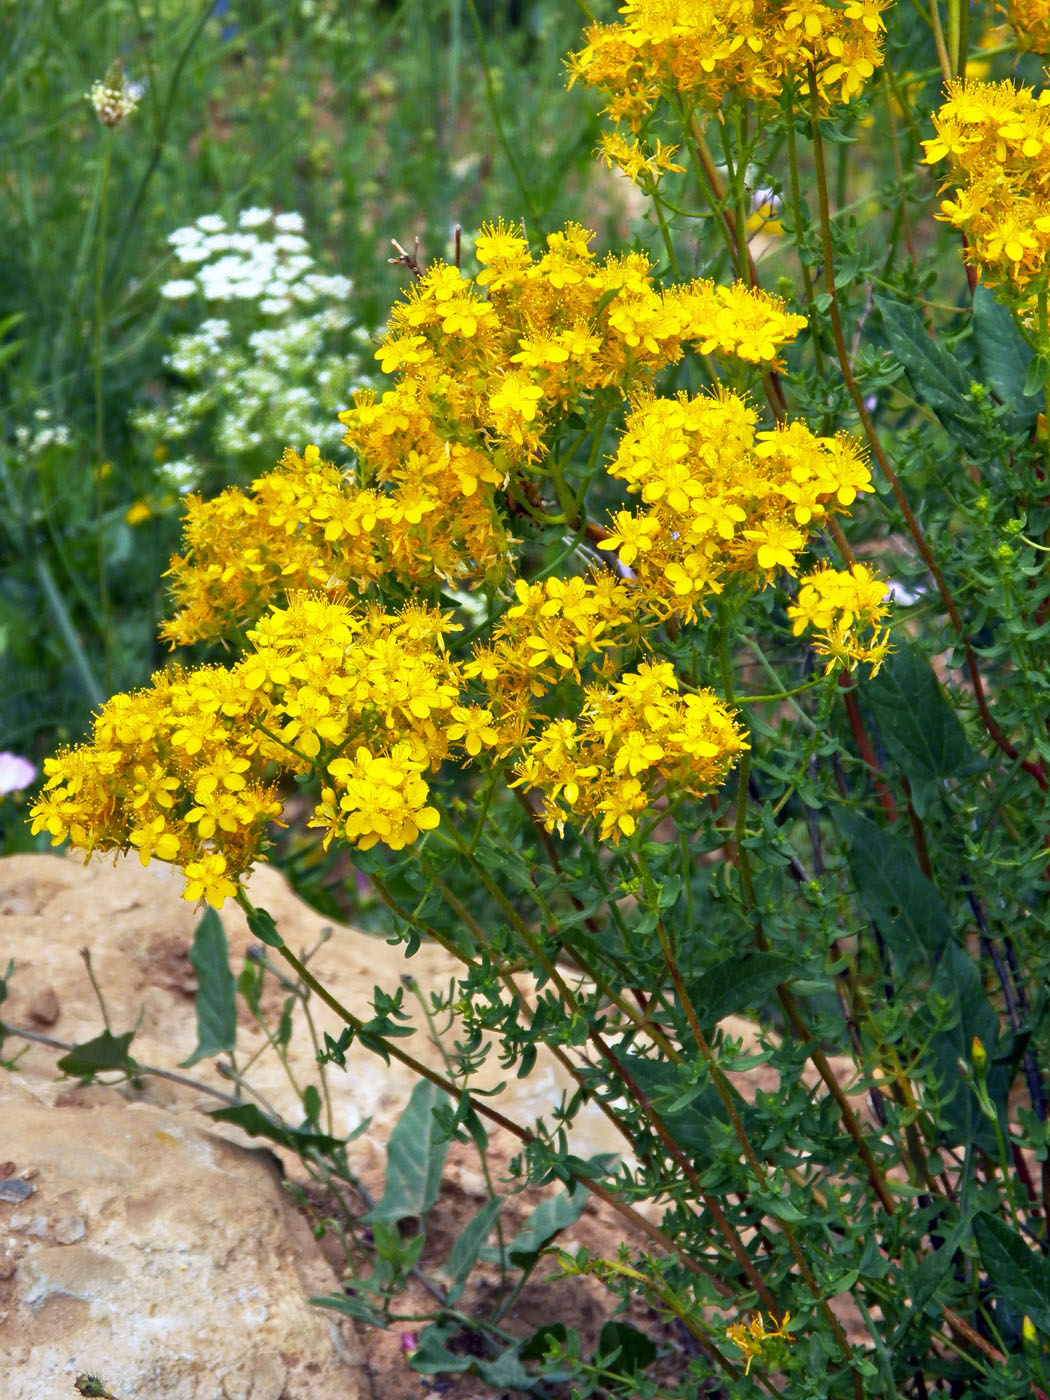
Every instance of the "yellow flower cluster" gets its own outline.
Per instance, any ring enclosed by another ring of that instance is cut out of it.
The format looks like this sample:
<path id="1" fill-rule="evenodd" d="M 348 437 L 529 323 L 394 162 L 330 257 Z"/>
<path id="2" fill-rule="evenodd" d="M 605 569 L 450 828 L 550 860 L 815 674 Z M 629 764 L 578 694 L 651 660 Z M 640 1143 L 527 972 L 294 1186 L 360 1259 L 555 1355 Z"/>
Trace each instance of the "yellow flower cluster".
<path id="1" fill-rule="evenodd" d="M 967 261 L 993 286 L 1005 283 L 1020 293 L 1045 290 L 1050 249 L 1050 89 L 1037 94 L 1008 80 L 996 83 L 954 81 L 947 84 L 945 101 L 933 118 L 936 138 L 924 142 L 926 163 L 932 165 L 947 157 L 952 168 L 947 184 L 960 185 L 953 198 L 942 202 L 939 217 L 957 227 L 965 237 Z"/>
<path id="2" fill-rule="evenodd" d="M 652 662 L 624 675 L 611 685 L 588 686 L 580 721 L 561 719 L 550 722 L 530 745 L 516 768 L 516 782 L 542 792 L 544 800 L 541 816 L 548 830 L 561 829 L 566 821 L 600 821 L 600 839 L 615 841 L 636 831 L 638 814 L 651 809 L 665 796 L 710 792 L 720 785 L 739 753 L 749 747 L 731 712 L 709 692 L 680 695 L 674 669 L 669 662 Z"/>
<path id="3" fill-rule="evenodd" d="M 772 1330 L 767 1331 L 761 1314 L 757 1314 L 746 1324 L 739 1321 L 726 1328 L 726 1337 L 737 1346 L 746 1358 L 745 1375 L 749 1374 L 750 1368 L 756 1358 L 771 1369 L 780 1363 L 786 1344 L 793 1344 L 795 1338 L 786 1330 L 791 1316 L 785 1311 L 780 1323 L 771 1315 Z"/>
<path id="4" fill-rule="evenodd" d="M 859 492 L 872 492 L 870 473 L 855 441 L 844 435 L 831 439 L 816 436 L 798 422 L 759 432 L 757 415 L 738 395 L 725 392 L 694 397 L 648 398 L 629 416 L 618 451 L 607 471 L 626 482 L 628 491 L 640 495 L 645 508 L 634 513 L 619 511 L 613 518 L 614 531 L 598 548 L 617 551 L 621 563 L 632 571 L 645 606 L 659 616 L 676 612 L 690 619 L 706 597 L 720 593 L 727 575 L 745 573 L 769 578 L 780 566 L 792 574 L 810 533 L 832 511 L 849 508 Z"/>
<path id="5" fill-rule="evenodd" d="M 289 448 L 276 469 L 253 482 L 250 494 L 231 487 L 210 501 L 189 496 L 183 525 L 184 553 L 174 558 L 169 573 L 177 611 L 160 632 L 173 645 L 221 638 L 259 617 L 274 599 L 304 589 L 360 593 L 382 578 L 407 589 L 439 578 L 452 584 L 504 578 L 509 554 L 509 537 L 501 518 L 489 499 L 464 484 L 461 462 L 481 455 L 455 446 L 429 465 L 408 445 L 395 481 L 387 490 L 361 488 L 334 465 L 321 461 L 317 447 L 308 447 L 302 456 Z M 484 464 L 471 464 L 479 475 Z"/>
<path id="6" fill-rule="evenodd" d="M 814 650 L 827 658 L 826 672 L 841 667 L 847 670 L 861 662 L 871 665 L 871 675 L 876 675 L 889 651 L 888 629 L 879 630 L 887 615 L 888 584 L 866 565 L 856 563 L 850 570 L 838 570 L 822 567 L 802 577 L 796 602 L 787 608 L 794 635 L 798 636 L 807 628 L 813 628 L 818 634 L 813 643 Z"/>
<path id="7" fill-rule="evenodd" d="M 555 577 L 531 584 L 519 579 L 515 585 L 515 603 L 509 607 L 495 628 L 490 642 L 477 645 L 463 667 L 465 677 L 479 682 L 486 689 L 488 712 L 498 729 L 497 747 L 503 756 L 521 748 L 542 714 L 538 704 L 565 682 L 571 682 L 578 690 L 585 669 L 598 674 L 616 673 L 615 649 L 640 642 L 643 625 L 630 589 L 606 572 L 589 581 L 576 577 L 564 581 Z"/>
<path id="8" fill-rule="evenodd" d="M 356 611 L 318 596 L 302 595 L 285 610 L 274 610 L 248 635 L 253 649 L 230 669 L 211 667 L 156 675 L 149 689 L 108 700 L 95 720 L 93 742 L 47 760 L 47 788 L 32 810 L 34 832 L 47 829 L 56 844 L 67 836 L 84 851 L 136 848 L 144 865 L 153 857 L 180 865 L 187 878 L 185 897 L 219 906 L 235 892 L 237 880 L 264 851 L 267 824 L 282 813 L 275 783 L 280 774 L 320 771 L 324 789 L 310 823 L 366 849 L 380 840 L 397 850 L 438 821 L 422 773 L 439 765 L 458 733 L 452 721 L 463 679 L 443 648 L 449 621 L 437 611 L 412 606 L 393 616 L 378 609 Z"/>
<path id="9" fill-rule="evenodd" d="M 1015 32 L 1021 48 L 1043 54 L 1050 52 L 1050 14 L 1045 0 L 1009 0 L 1008 4 L 995 7 L 1007 16 L 1008 22 Z"/>
<path id="10" fill-rule="evenodd" d="M 400 384 L 377 403 L 366 393 L 342 418 L 348 429 L 345 441 L 383 478 L 390 469 L 390 438 L 402 436 L 390 423 L 406 418 L 413 448 L 426 457 L 454 442 L 484 453 L 488 471 L 503 477 L 546 456 L 549 430 L 568 408 L 580 408 L 591 394 L 613 387 L 619 396 L 636 392 L 689 348 L 769 365 L 805 324 L 803 317 L 787 313 L 781 299 L 741 286 L 725 289 L 703 279 L 662 292 L 653 285 L 651 263 L 641 252 L 598 259 L 589 247 L 594 234 L 574 223 L 547 237 L 547 251 L 535 259 L 524 236 L 500 223 L 482 227 L 474 251 L 482 270 L 473 281 L 442 262 L 432 266 L 393 310 L 388 331 L 377 354 L 384 372 L 400 371 Z M 425 404 L 437 436 L 429 447 L 417 438 L 416 416 Z"/>
<path id="11" fill-rule="evenodd" d="M 811 65 L 815 71 L 818 91 L 823 102 L 850 101 L 882 61 L 883 14 L 892 0 L 629 0 L 621 6 L 622 22 L 591 25 L 586 32 L 586 45 L 569 59 L 571 78 L 601 90 L 610 98 L 605 110 L 615 123 L 627 123 L 635 136 L 656 105 L 665 98 L 716 110 L 727 98 L 738 97 L 762 101 L 776 101 L 789 79 L 805 90 Z"/>
<path id="12" fill-rule="evenodd" d="M 512 553 L 501 492 L 529 494 L 523 476 L 541 470 L 553 434 L 569 411 L 586 411 L 588 397 L 610 390 L 617 401 L 649 385 L 654 375 L 692 349 L 769 368 L 806 322 L 779 299 L 741 285 L 726 288 L 701 279 L 662 292 L 653 285 L 651 264 L 642 253 L 598 259 L 589 247 L 593 234 L 574 223 L 548 236 L 546 252 L 534 258 L 525 237 L 500 223 L 482 228 L 474 250 L 483 270 L 473 280 L 441 262 L 432 266 L 394 309 L 376 357 L 397 383 L 386 393 L 363 392 L 341 417 L 359 464 L 353 476 L 321 461 L 315 448 L 285 454 L 278 468 L 254 481 L 250 494 L 232 488 L 212 501 L 189 499 L 183 555 L 172 562 L 171 577 L 177 612 L 161 634 L 173 644 L 223 637 L 257 619 L 267 604 L 304 587 L 357 596 L 382 579 L 406 590 L 439 582 L 461 587 L 502 582 Z"/>

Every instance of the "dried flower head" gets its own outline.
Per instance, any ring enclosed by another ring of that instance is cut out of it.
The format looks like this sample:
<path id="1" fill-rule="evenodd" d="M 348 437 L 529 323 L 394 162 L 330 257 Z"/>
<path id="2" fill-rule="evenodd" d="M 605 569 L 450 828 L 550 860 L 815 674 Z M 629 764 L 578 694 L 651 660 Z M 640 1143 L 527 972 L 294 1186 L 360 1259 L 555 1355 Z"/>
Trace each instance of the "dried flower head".
<path id="1" fill-rule="evenodd" d="M 115 60 L 104 78 L 95 82 L 86 97 L 91 103 L 99 120 L 104 126 L 113 127 L 118 126 L 134 112 L 141 96 L 141 87 L 126 80 L 120 60 Z"/>

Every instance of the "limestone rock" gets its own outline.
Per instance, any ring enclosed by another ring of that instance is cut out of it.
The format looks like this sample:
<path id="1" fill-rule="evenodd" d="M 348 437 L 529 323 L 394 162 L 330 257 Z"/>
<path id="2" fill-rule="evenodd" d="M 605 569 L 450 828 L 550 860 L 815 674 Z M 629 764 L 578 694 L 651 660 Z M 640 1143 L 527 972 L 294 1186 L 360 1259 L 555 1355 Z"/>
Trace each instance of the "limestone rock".
<path id="1" fill-rule="evenodd" d="M 271 1158 L 218 1137 L 197 1115 L 130 1099 L 114 1088 L 72 1089 L 57 1098 L 35 1092 L 33 1083 L 17 1074 L 0 1077 L 0 1111 L 5 1149 L 16 1154 L 18 1168 L 35 1168 L 33 1195 L 20 1203 L 0 1202 L 0 1396 L 71 1397 L 77 1374 L 98 1374 L 122 1400 L 345 1400 L 356 1395 L 358 1374 L 353 1352 L 334 1315 L 310 1306 L 309 1297 L 332 1290 L 334 1280 L 306 1224 L 283 1191 Z"/>

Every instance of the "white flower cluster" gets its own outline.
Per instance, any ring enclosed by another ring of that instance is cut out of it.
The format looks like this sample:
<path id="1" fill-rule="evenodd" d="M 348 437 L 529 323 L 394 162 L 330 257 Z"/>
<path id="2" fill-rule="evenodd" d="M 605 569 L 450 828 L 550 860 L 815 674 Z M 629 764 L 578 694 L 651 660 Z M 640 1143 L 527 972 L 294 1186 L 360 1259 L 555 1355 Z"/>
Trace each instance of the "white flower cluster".
<path id="1" fill-rule="evenodd" d="M 317 272 L 303 232 L 302 216 L 294 212 L 276 214 L 265 208 L 250 208 L 240 215 L 236 229 L 231 229 L 220 215 L 205 215 L 192 225 L 176 230 L 168 239 L 176 258 L 184 270 L 184 275 L 163 285 L 160 293 L 170 300 L 181 300 L 199 293 L 209 302 L 242 301 L 256 303 L 263 316 L 282 316 L 297 304 L 314 304 L 319 298 L 345 299 L 353 288 L 349 280 L 341 276 L 325 276 Z"/>
<path id="2" fill-rule="evenodd" d="M 242 212 L 233 228 L 219 215 L 206 215 L 168 238 L 183 275 L 160 288 L 165 300 L 205 302 L 207 312 L 195 329 L 174 336 L 164 363 L 180 381 L 134 417 L 136 426 L 153 437 L 164 484 L 180 493 L 251 476 L 271 466 L 282 446 L 316 442 L 327 455 L 336 455 L 344 432 L 335 415 L 350 404 L 353 389 L 373 382 L 372 348 L 367 333 L 353 327 L 346 305 L 353 286 L 347 278 L 318 271 L 298 214 L 253 207 Z"/>
<path id="3" fill-rule="evenodd" d="M 64 424 L 56 423 L 47 409 L 41 408 L 33 411 L 34 426 L 30 427 L 24 424 L 17 425 L 14 430 L 15 441 L 20 452 L 24 458 L 31 459 L 37 457 L 52 446 L 67 447 L 72 443 L 70 432 Z"/>

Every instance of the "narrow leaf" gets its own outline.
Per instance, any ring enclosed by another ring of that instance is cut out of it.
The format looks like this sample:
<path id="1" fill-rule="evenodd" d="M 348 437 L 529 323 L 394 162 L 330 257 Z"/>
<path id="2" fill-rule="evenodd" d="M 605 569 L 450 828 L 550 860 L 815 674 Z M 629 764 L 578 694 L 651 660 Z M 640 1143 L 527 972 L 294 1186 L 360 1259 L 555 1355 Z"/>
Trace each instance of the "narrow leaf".
<path id="1" fill-rule="evenodd" d="M 462 1293 L 471 1272 L 478 1259 L 480 1251 L 496 1221 L 505 1199 L 497 1197 L 488 1201 L 463 1229 L 452 1248 L 442 1272 L 449 1280 L 447 1300 L 449 1306 L 455 1306 Z"/>
<path id="2" fill-rule="evenodd" d="M 264 1137 L 285 1147 L 300 1156 L 309 1151 L 314 1151 L 322 1155 L 330 1154 L 343 1146 L 342 1139 L 304 1129 L 297 1129 L 269 1118 L 255 1104 L 242 1104 L 210 1111 L 208 1115 L 217 1121 L 235 1124 L 250 1135 Z"/>
<path id="3" fill-rule="evenodd" d="M 227 940 L 221 920 L 214 909 L 209 908 L 198 924 L 189 958 L 197 977 L 196 1009 L 198 1045 L 192 1055 L 181 1063 L 184 1068 L 224 1051 L 231 1051 L 235 1048 L 237 1024 L 234 979 L 230 969 Z"/>

